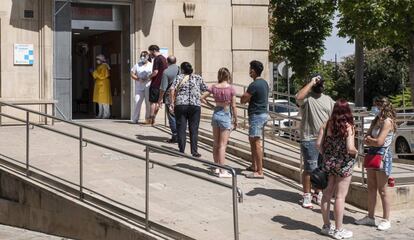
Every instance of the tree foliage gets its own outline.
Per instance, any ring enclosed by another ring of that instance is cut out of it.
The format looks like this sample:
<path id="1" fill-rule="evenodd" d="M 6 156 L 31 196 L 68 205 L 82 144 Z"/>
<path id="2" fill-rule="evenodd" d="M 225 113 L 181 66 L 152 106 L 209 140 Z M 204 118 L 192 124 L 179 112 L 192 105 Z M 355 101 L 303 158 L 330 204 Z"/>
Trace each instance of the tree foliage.
<path id="1" fill-rule="evenodd" d="M 409 87 L 407 87 L 400 93 L 390 97 L 390 100 L 394 107 L 412 107 L 411 96 L 411 91 Z"/>
<path id="2" fill-rule="evenodd" d="M 332 28 L 332 21 L 335 8 L 335 1 L 329 0 L 298 0 L 294 1 L 282 0 L 271 0 L 272 19 L 271 20 L 271 55 L 274 58 L 280 57 L 287 58 L 296 74 L 297 78 L 305 78 L 318 63 L 323 53 L 324 47 L 324 40 L 330 35 Z"/>
<path id="3" fill-rule="evenodd" d="M 347 0 L 339 2 L 340 19 L 338 24 L 340 36 L 347 36 L 353 39 L 359 39 L 370 49 L 387 46 L 400 46 L 408 50 L 410 56 L 409 65 L 411 74 L 410 77 L 411 86 L 414 86 L 414 1 L 410 0 Z M 410 87 L 413 92 L 414 88 Z"/>
<path id="4" fill-rule="evenodd" d="M 372 104 L 373 97 L 380 96 L 392 96 L 400 93 L 404 87 L 402 83 L 408 81 L 407 70 L 407 52 L 401 49 L 388 48 L 367 51 L 365 55 L 364 74 L 364 102 L 369 106 Z M 327 91 L 335 98 L 343 98 L 353 102 L 354 100 L 355 66 L 354 55 L 347 57 L 343 61 L 339 66 L 337 80 L 333 80 L 333 85 L 327 85 Z M 332 79 L 334 77 L 327 77 Z"/>

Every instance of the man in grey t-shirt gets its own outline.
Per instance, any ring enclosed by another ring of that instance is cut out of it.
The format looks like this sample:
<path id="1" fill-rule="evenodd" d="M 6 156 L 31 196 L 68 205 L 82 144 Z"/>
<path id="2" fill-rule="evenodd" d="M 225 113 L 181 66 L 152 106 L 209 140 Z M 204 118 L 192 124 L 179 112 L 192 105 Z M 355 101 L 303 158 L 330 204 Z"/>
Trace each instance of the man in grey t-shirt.
<path id="1" fill-rule="evenodd" d="M 312 200 L 319 204 L 320 204 L 322 197 L 322 192 L 318 190 L 315 190 L 315 194 L 312 198 L 311 189 L 310 174 L 319 166 L 319 152 L 316 146 L 316 139 L 317 139 L 320 127 L 328 120 L 332 112 L 335 103 L 331 97 L 323 94 L 324 88 L 324 83 L 323 78 L 319 75 L 315 75 L 308 84 L 299 91 L 296 96 L 297 103 L 299 104 L 302 118 L 301 121 L 301 149 L 304 165 L 304 171 L 302 175 L 302 181 L 304 194 L 302 206 L 306 208 L 312 208 Z"/>
<path id="2" fill-rule="evenodd" d="M 177 134 L 175 116 L 169 111 L 170 107 L 170 87 L 176 78 L 179 73 L 179 68 L 176 64 L 176 58 L 172 55 L 167 58 L 168 68 L 164 70 L 161 82 L 159 99 L 158 100 L 158 104 L 160 107 L 162 103 L 164 100 L 165 106 L 165 111 L 167 112 L 167 116 L 169 121 L 169 125 L 172 133 L 172 138 L 166 141 L 169 143 L 176 143 L 177 141 Z"/>

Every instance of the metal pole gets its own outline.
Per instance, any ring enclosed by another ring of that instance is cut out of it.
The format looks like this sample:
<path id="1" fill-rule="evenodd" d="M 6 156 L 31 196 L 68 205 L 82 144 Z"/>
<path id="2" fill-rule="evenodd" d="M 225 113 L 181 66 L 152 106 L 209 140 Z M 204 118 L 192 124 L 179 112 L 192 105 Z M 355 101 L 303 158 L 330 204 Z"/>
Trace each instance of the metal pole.
<path id="1" fill-rule="evenodd" d="M 146 146 L 146 172 L 145 191 L 145 220 L 146 230 L 148 231 L 150 230 L 149 225 L 149 150 L 150 150 L 148 146 Z"/>
<path id="2" fill-rule="evenodd" d="M 243 119 L 244 123 L 243 126 L 245 130 L 246 128 L 246 110 L 244 107 L 243 110 L 244 118 Z M 246 91 L 246 87 L 244 86 L 243 86 L 243 93 L 247 92 Z"/>
<path id="3" fill-rule="evenodd" d="M 166 105 L 164 105 L 164 114 L 165 112 L 164 116 L 165 114 L 164 119 L 164 124 L 166 128 L 167 126 L 167 119 L 168 115 L 167 117 L 167 112 L 169 109 L 168 110 Z"/>
<path id="4" fill-rule="evenodd" d="M 363 140 L 364 134 L 364 117 L 362 116 L 360 117 L 361 121 L 361 132 L 360 130 L 358 135 L 359 141 L 359 147 L 358 151 L 361 153 L 365 152 L 364 151 L 364 144 Z M 361 165 L 360 157 L 358 160 L 359 164 L 361 167 L 362 184 L 365 184 L 365 177 L 364 168 L 363 164 Z"/>
<path id="5" fill-rule="evenodd" d="M 26 176 L 29 176 L 29 143 L 30 145 L 29 138 L 29 112 L 26 112 Z"/>
<path id="6" fill-rule="evenodd" d="M 237 176 L 235 171 L 233 169 L 232 172 L 232 186 L 233 204 L 233 211 L 234 229 L 234 238 L 235 240 L 239 240 L 239 236 L 238 211 L 238 201 L 237 196 L 238 198 L 237 187 Z"/>
<path id="7" fill-rule="evenodd" d="M 83 128 L 81 127 L 79 127 L 79 177 L 80 177 L 79 181 L 80 195 L 79 194 L 80 199 L 83 199 Z"/>
<path id="8" fill-rule="evenodd" d="M 44 104 L 45 110 L 45 115 L 49 114 L 48 113 L 48 104 L 46 104 L 48 103 Z M 49 124 L 48 123 L 48 119 L 46 115 L 45 117 L 45 125 Z"/>
<path id="9" fill-rule="evenodd" d="M 359 131 L 359 147 L 358 151 L 361 153 L 365 152 L 364 151 L 364 130 L 365 132 L 364 125 L 364 118 L 365 117 L 361 116 L 361 131 Z M 365 177 L 364 166 L 362 163 L 361 167 L 362 183 L 363 185 L 365 182 Z M 360 165 L 361 163 L 360 158 L 358 158 Z"/>
<path id="10" fill-rule="evenodd" d="M 55 103 L 52 103 L 52 116 L 55 117 Z M 54 121 L 55 121 L 53 117 L 52 119 L 51 122 L 52 120 L 52 125 L 54 125 Z"/>
<path id="11" fill-rule="evenodd" d="M 1 116 L 2 110 L 2 105 L 0 102 L 0 126 L 2 126 L 2 114 Z"/>
<path id="12" fill-rule="evenodd" d="M 262 135 L 262 156 L 264 159 L 265 155 L 265 131 L 266 121 L 263 126 Z M 263 163 L 263 158 L 262 160 L 262 165 Z"/>

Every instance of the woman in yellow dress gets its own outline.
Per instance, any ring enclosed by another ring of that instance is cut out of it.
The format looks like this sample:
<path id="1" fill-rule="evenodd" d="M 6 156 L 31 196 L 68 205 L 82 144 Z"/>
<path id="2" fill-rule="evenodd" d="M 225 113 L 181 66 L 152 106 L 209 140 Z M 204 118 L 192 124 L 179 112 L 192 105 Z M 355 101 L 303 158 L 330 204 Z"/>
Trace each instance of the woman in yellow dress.
<path id="1" fill-rule="evenodd" d="M 97 103 L 99 107 L 99 110 L 97 118 L 109 119 L 111 114 L 110 113 L 110 105 L 112 105 L 112 99 L 109 76 L 110 78 L 110 66 L 106 63 L 106 59 L 104 55 L 101 54 L 96 57 L 97 68 L 91 73 L 95 81 L 94 85 L 94 89 L 93 102 Z"/>

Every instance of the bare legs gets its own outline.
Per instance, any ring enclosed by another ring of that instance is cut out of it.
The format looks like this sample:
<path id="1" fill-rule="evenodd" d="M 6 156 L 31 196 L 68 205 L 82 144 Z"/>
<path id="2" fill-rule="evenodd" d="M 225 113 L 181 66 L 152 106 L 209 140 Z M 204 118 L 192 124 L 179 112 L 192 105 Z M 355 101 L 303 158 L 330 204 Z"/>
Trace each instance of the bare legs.
<path id="1" fill-rule="evenodd" d="M 150 120 L 152 125 L 156 124 L 155 123 L 155 119 L 159 109 L 158 103 L 151 103 L 151 107 Z"/>
<path id="2" fill-rule="evenodd" d="M 345 199 L 348 192 L 349 187 L 352 177 L 350 176 L 344 178 L 337 176 L 329 176 L 328 186 L 323 192 L 323 196 L 322 201 L 321 208 L 323 219 L 325 226 L 330 224 L 329 216 L 330 210 L 330 200 L 335 192 L 335 202 L 334 207 L 335 225 L 336 229 L 342 229 L 344 209 L 345 205 Z"/>
<path id="3" fill-rule="evenodd" d="M 249 137 L 249 140 L 251 148 L 252 166 L 253 171 L 254 169 L 254 175 L 258 175 L 262 176 L 263 174 L 263 155 L 262 150 L 260 137 Z"/>
<path id="4" fill-rule="evenodd" d="M 324 224 L 327 225 L 331 224 L 330 223 L 330 219 L 329 217 L 330 211 L 330 201 L 332 197 L 335 190 L 335 177 L 333 176 L 329 176 L 327 188 L 323 190 L 323 195 L 321 203 L 321 210 Z"/>
<path id="5" fill-rule="evenodd" d="M 221 129 L 217 127 L 213 127 L 213 137 L 214 141 L 213 146 L 213 154 L 214 162 L 218 164 L 223 165 L 225 164 L 225 157 L 226 149 L 230 133 L 230 131 L 226 129 Z"/>
<path id="6" fill-rule="evenodd" d="M 382 205 L 383 209 L 383 218 L 390 221 L 390 197 L 387 191 L 387 186 L 388 176 L 384 172 L 380 171 L 371 170 L 367 170 L 368 176 L 368 216 L 373 219 L 375 215 L 375 210 L 377 198 L 377 191 L 381 198 Z"/>
<path id="7" fill-rule="evenodd" d="M 310 173 L 306 171 L 303 171 L 302 175 L 302 179 L 303 191 L 305 193 L 311 193 L 311 186 L 310 177 Z"/>

